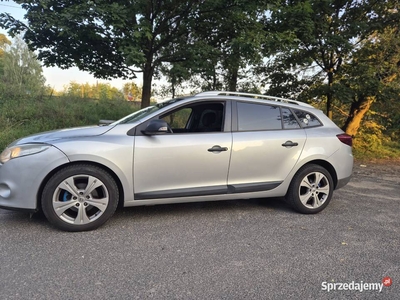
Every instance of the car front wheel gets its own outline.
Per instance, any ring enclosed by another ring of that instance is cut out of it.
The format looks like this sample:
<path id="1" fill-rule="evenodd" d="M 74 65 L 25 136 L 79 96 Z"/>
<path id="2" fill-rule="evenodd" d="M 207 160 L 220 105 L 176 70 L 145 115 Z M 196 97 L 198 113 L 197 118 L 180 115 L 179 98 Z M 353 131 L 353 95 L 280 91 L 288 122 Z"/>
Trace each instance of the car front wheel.
<path id="1" fill-rule="evenodd" d="M 332 177 L 326 169 L 318 165 L 311 164 L 305 166 L 297 172 L 293 178 L 286 196 L 286 199 L 296 211 L 307 214 L 317 213 L 323 210 L 329 203 L 332 197 L 334 186 Z"/>
<path id="2" fill-rule="evenodd" d="M 51 177 L 45 186 L 42 195 L 42 208 L 45 215 L 48 220 L 59 229 L 67 231 L 86 231 L 96 229 L 107 221 L 114 213 L 117 207 L 119 198 L 118 189 L 114 179 L 104 170 L 95 166 L 83 164 L 64 167 Z"/>

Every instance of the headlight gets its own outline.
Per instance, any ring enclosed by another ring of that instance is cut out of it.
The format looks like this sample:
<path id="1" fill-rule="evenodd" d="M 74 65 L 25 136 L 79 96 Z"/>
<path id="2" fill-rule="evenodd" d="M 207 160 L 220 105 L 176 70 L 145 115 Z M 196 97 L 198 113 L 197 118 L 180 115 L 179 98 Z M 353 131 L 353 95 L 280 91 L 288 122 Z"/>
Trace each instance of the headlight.
<path id="1" fill-rule="evenodd" d="M 1 153 L 0 158 L 0 163 L 5 163 L 11 159 L 15 158 L 34 154 L 42 152 L 48 149 L 51 146 L 44 144 L 24 144 L 26 145 L 13 146 L 9 148 L 7 148 Z"/>

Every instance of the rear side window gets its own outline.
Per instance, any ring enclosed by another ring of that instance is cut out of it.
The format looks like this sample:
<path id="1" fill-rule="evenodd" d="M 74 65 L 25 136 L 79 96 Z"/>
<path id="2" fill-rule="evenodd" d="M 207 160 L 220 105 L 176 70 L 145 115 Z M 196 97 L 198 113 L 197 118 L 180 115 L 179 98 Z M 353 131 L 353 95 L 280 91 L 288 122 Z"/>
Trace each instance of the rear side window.
<path id="1" fill-rule="evenodd" d="M 282 125 L 281 118 L 280 108 L 276 106 L 259 104 L 238 102 L 237 104 L 238 116 L 238 131 L 273 130 L 282 129 Z"/>
<path id="2" fill-rule="evenodd" d="M 294 109 L 293 111 L 299 120 L 301 124 L 302 127 L 312 127 L 321 126 L 322 124 L 314 115 L 308 112 Z"/>
<path id="3" fill-rule="evenodd" d="M 300 128 L 300 126 L 296 118 L 290 109 L 282 107 L 281 109 L 282 113 L 282 117 L 283 125 L 284 129 L 296 129 Z"/>

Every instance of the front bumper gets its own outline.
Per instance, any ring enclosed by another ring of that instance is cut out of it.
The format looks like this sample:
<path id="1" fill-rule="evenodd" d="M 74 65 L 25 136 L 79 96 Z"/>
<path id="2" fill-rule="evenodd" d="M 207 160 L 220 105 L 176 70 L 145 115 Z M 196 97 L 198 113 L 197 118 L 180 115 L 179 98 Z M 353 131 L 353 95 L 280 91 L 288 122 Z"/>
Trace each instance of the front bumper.
<path id="1" fill-rule="evenodd" d="M 50 172 L 56 168 L 69 162 L 68 157 L 55 147 L 51 147 L 48 149 L 40 153 L 16 158 L 9 161 L 4 164 L 0 164 L 0 208 L 16 210 L 34 211 L 37 210 L 37 199 L 39 189 L 43 181 Z"/>

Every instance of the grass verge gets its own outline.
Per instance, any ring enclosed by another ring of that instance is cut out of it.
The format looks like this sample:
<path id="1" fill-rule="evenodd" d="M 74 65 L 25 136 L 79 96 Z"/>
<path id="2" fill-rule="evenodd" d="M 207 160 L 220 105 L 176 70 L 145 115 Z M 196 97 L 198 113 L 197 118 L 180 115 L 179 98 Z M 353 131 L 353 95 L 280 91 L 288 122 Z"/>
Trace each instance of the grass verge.
<path id="1" fill-rule="evenodd" d="M 57 129 L 91 125 L 96 125 L 102 119 L 117 120 L 139 108 L 134 104 L 123 100 L 92 100 L 77 98 L 55 97 L 46 97 L 38 99 L 21 98 L 15 99 L 0 99 L 0 151 L 5 148 L 8 144 L 17 139 L 35 133 Z"/>

